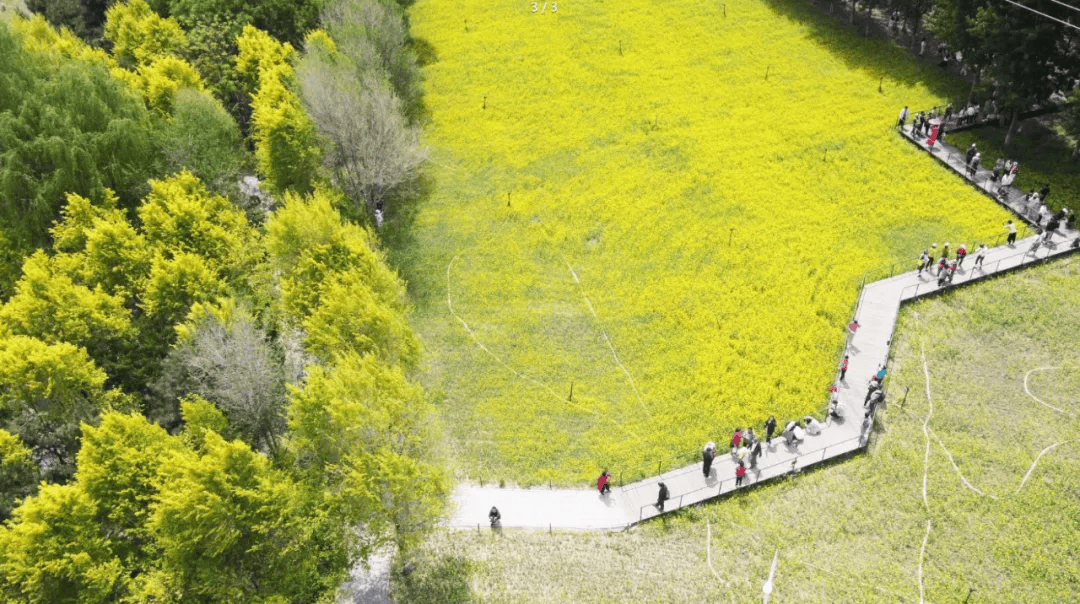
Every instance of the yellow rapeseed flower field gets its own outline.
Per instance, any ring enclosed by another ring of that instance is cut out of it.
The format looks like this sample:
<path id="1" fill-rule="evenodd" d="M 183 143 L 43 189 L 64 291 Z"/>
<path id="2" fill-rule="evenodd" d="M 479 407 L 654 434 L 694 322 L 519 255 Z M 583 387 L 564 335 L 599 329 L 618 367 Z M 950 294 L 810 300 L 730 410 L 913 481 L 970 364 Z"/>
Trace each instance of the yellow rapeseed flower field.
<path id="1" fill-rule="evenodd" d="M 414 34 L 431 47 L 437 59 L 425 68 L 432 188 L 394 239 L 396 262 L 410 282 L 426 359 L 425 383 L 441 406 L 460 476 L 523 483 L 584 481 L 606 466 L 614 472 L 678 455 L 690 458 L 707 439 L 725 443 L 734 426 L 760 425 L 770 413 L 782 420 L 822 410 L 863 273 L 901 260 L 914 269 L 917 252 L 933 241 L 971 244 L 998 232 L 1007 215 L 900 139 L 891 128 L 902 105 L 917 109 L 940 104 L 956 87 L 885 42 L 868 40 L 825 22 L 796 3 L 563 0 L 535 5 L 524 1 L 420 1 L 409 10 Z"/>

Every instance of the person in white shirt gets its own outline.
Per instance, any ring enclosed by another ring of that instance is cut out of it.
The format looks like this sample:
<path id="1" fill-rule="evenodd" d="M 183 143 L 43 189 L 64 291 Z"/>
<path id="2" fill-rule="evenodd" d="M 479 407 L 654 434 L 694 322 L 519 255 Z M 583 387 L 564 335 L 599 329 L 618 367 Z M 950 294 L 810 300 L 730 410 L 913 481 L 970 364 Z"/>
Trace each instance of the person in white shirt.
<path id="1" fill-rule="evenodd" d="M 806 424 L 806 429 L 807 433 L 813 436 L 819 435 L 822 431 L 822 427 L 820 423 L 815 419 L 811 416 L 806 416 L 804 420 Z"/>
<path id="2" fill-rule="evenodd" d="M 974 266 L 981 267 L 988 250 L 987 246 L 983 242 L 976 251 L 975 255 Z"/>

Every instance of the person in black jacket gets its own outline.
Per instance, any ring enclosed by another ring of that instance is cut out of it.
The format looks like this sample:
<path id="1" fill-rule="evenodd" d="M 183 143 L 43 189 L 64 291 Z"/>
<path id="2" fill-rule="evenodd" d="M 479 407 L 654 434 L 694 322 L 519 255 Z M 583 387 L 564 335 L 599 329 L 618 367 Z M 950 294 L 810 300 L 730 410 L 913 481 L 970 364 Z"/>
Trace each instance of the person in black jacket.
<path id="1" fill-rule="evenodd" d="M 711 441 L 706 444 L 703 450 L 703 473 L 706 479 L 709 478 L 711 471 L 711 466 L 715 456 L 715 445 Z"/>
<path id="2" fill-rule="evenodd" d="M 776 421 L 774 416 L 770 416 L 763 426 L 765 426 L 767 439 L 766 440 L 766 444 L 771 444 L 771 438 L 776 428 Z"/>
<path id="3" fill-rule="evenodd" d="M 662 481 L 659 485 L 659 489 L 658 498 L 656 506 L 661 513 L 664 512 L 664 507 L 665 501 L 669 499 L 669 492 L 667 487 Z"/>
<path id="4" fill-rule="evenodd" d="M 489 513 L 489 519 L 492 529 L 501 528 L 501 515 L 497 507 L 493 506 Z"/>

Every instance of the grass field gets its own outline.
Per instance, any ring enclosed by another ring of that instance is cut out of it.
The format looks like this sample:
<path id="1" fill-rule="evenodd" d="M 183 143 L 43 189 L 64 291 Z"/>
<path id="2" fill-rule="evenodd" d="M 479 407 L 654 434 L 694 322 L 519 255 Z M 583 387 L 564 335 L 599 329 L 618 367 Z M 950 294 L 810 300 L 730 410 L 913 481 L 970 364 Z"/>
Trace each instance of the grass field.
<path id="1" fill-rule="evenodd" d="M 530 2 L 420 2 L 410 9 L 413 33 L 431 47 L 437 60 L 425 68 L 431 154 L 431 193 L 413 208 L 392 209 L 388 237 L 394 260 L 409 283 L 427 364 L 423 379 L 442 409 L 459 478 L 567 484 L 592 478 L 602 466 L 623 469 L 688 451 L 749 421 L 800 415 L 822 407 L 863 271 L 914 258 L 930 241 L 962 241 L 997 233 L 1006 215 L 902 141 L 891 129 L 899 108 L 937 105 L 960 89 L 886 42 L 861 38 L 796 2 L 721 4 L 575 1 L 531 9 Z"/>
<path id="2" fill-rule="evenodd" d="M 610 601 L 700 602 L 757 601 L 776 550 L 780 550 L 773 597 L 775 602 L 821 603 L 910 602 L 961 603 L 972 587 L 971 604 L 1014 602 L 1056 604 L 1080 600 L 1080 425 L 1074 415 L 1080 411 L 1080 261 L 1074 258 L 960 290 L 904 308 L 897 328 L 887 401 L 868 454 L 671 517 L 668 522 L 654 521 L 619 534 L 506 531 L 501 538 L 477 531 L 439 532 L 416 556 L 416 570 L 409 579 L 395 578 L 394 599 L 403 602 L 587 602 Z"/>

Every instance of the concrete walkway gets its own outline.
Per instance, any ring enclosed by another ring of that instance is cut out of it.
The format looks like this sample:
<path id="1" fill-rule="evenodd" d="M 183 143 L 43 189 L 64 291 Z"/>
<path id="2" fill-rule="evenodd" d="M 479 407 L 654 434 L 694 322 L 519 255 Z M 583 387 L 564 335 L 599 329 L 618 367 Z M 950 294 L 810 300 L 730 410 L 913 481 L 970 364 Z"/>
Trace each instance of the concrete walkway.
<path id="1" fill-rule="evenodd" d="M 828 423 L 818 436 L 807 435 L 804 442 L 789 448 L 779 437 L 766 447 L 757 467 L 747 472 L 744 486 L 789 475 L 794 471 L 865 448 L 870 431 L 870 421 L 865 421 L 863 404 L 871 377 L 888 364 L 890 345 L 901 303 L 1078 251 L 1069 245 L 1078 233 L 1071 230 L 1030 251 L 1038 236 L 1025 236 L 1012 245 L 1000 245 L 990 248 L 981 266 L 976 267 L 973 248 L 950 284 L 940 288 L 930 271 L 910 271 L 864 285 L 854 315 L 859 325 L 848 341 L 849 365 L 845 381 L 837 382 L 838 396 L 846 420 Z M 622 529 L 641 521 L 735 492 L 735 461 L 726 451 L 727 442 L 721 442 L 709 476 L 704 476 L 701 462 L 614 489 L 602 498 L 595 489 L 520 489 L 461 485 L 454 490 L 454 513 L 447 523 L 450 528 L 488 530 L 487 513 L 493 505 L 500 509 L 503 528 L 553 528 L 577 530 Z M 972 180 L 964 171 L 964 154 L 948 144 L 937 143 L 929 153 L 986 194 L 989 172 L 981 169 Z M 667 485 L 670 496 L 663 513 L 655 506 L 661 481 Z M 1016 212 L 1015 199 L 1024 195 L 1012 191 L 1002 203 Z M 911 138 L 909 126 L 902 134 L 926 151 L 926 145 Z M 777 418 L 779 433 L 790 418 Z M 764 427 L 752 426 L 760 438 L 764 439 Z"/>

